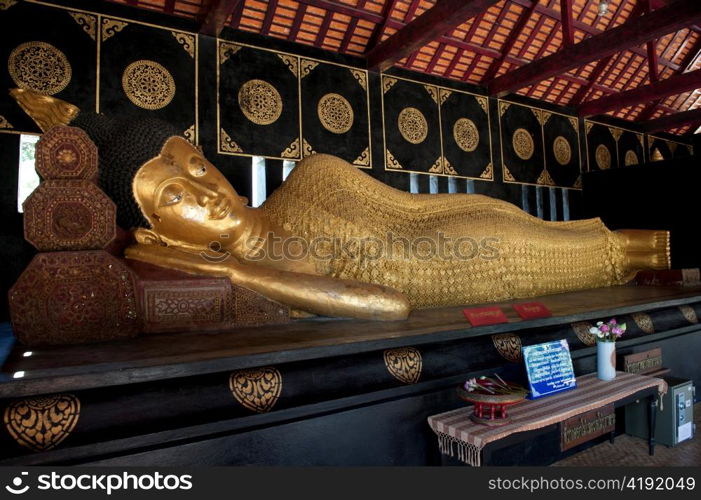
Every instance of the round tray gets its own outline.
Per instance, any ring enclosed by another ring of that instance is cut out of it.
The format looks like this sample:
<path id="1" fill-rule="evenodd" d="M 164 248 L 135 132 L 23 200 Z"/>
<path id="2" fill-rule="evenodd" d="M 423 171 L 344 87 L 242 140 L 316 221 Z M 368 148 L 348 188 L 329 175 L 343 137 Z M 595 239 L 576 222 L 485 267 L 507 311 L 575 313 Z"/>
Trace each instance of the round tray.
<path id="1" fill-rule="evenodd" d="M 465 401 L 475 403 L 501 405 L 511 405 L 516 404 L 524 400 L 527 394 L 528 393 L 519 393 L 500 395 L 502 394 L 485 394 L 467 391 L 462 387 L 458 387 L 457 390 L 458 396 Z"/>

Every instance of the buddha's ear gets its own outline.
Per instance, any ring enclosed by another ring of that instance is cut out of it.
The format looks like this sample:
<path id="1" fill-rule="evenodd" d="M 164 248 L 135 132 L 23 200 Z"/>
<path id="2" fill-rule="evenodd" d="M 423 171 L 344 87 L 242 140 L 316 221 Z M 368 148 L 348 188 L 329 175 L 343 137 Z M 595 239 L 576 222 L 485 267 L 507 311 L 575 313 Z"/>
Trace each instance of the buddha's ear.
<path id="1" fill-rule="evenodd" d="M 148 245 L 153 245 L 166 246 L 166 244 L 158 234 L 151 230 L 142 228 L 134 230 L 134 236 L 136 240 L 139 244 Z"/>

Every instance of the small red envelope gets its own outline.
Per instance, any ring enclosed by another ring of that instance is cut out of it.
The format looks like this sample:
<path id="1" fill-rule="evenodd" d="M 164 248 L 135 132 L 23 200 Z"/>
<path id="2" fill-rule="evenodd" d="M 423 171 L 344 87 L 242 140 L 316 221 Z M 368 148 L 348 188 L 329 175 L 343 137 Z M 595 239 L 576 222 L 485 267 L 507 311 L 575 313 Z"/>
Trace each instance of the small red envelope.
<path id="1" fill-rule="evenodd" d="M 489 306 L 487 307 L 483 307 L 464 309 L 463 312 L 468 321 L 474 326 L 480 326 L 503 323 L 507 323 L 508 319 L 502 310 L 497 306 Z"/>
<path id="2" fill-rule="evenodd" d="M 521 303 L 513 304 L 512 307 L 522 319 L 530 319 L 550 317 L 553 316 L 551 312 L 542 302 L 529 302 L 525 303 Z"/>

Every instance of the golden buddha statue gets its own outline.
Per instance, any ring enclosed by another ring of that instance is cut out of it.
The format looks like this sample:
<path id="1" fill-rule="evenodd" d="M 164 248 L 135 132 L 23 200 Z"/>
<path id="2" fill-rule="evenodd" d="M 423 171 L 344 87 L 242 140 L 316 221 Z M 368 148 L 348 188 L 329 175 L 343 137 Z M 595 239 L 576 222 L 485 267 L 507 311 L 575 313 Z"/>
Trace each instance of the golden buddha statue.
<path id="1" fill-rule="evenodd" d="M 115 131 L 105 143 L 105 133 L 88 133 L 100 140 L 101 186 L 116 202 L 120 212 L 134 216 L 122 225 L 134 230 L 137 243 L 126 250 L 126 257 L 196 274 L 226 276 L 234 283 L 296 309 L 320 315 L 388 320 L 405 319 L 412 308 L 470 304 L 522 298 L 625 283 L 641 270 L 669 268 L 669 233 L 665 231 L 625 230 L 612 232 L 598 219 L 564 222 L 548 222 L 532 216 L 507 202 L 476 194 L 409 194 L 385 185 L 338 158 L 317 153 L 299 162 L 284 183 L 258 208 L 250 208 L 221 173 L 204 156 L 200 150 L 162 124 L 140 126 L 130 123 Z M 28 90 L 14 93 L 25 109 L 43 117 L 61 115 L 55 110 L 66 106 L 61 100 L 43 97 L 40 104 Z M 124 149 L 151 141 L 149 146 L 127 155 Z M 81 126 L 82 112 L 71 123 Z M 110 160 L 105 166 L 103 152 Z"/>

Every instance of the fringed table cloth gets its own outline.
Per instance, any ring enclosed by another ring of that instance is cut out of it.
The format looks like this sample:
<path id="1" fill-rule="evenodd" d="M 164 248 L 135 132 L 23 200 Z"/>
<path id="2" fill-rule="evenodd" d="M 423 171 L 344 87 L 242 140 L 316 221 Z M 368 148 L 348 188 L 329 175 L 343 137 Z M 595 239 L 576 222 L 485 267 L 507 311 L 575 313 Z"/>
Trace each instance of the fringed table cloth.
<path id="1" fill-rule="evenodd" d="M 667 390 L 667 384 L 664 380 L 648 376 L 619 372 L 613 381 L 600 381 L 594 373 L 578 377 L 575 389 L 539 399 L 525 401 L 512 407 L 509 412 L 510 422 L 501 426 L 488 426 L 475 423 L 470 419 L 473 409 L 472 405 L 429 417 L 427 422 L 438 437 L 440 451 L 446 455 L 455 456 L 465 463 L 474 466 L 481 466 L 482 451 L 486 445 L 516 433 L 538 429 L 561 422 L 570 418 L 624 399 L 646 389 L 657 388 L 657 394 L 664 394 Z M 654 448 L 654 438 L 651 432 L 650 450 L 652 455 Z M 651 421 L 651 428 L 654 428 L 654 412 Z M 656 407 L 656 397 L 650 407 Z"/>

